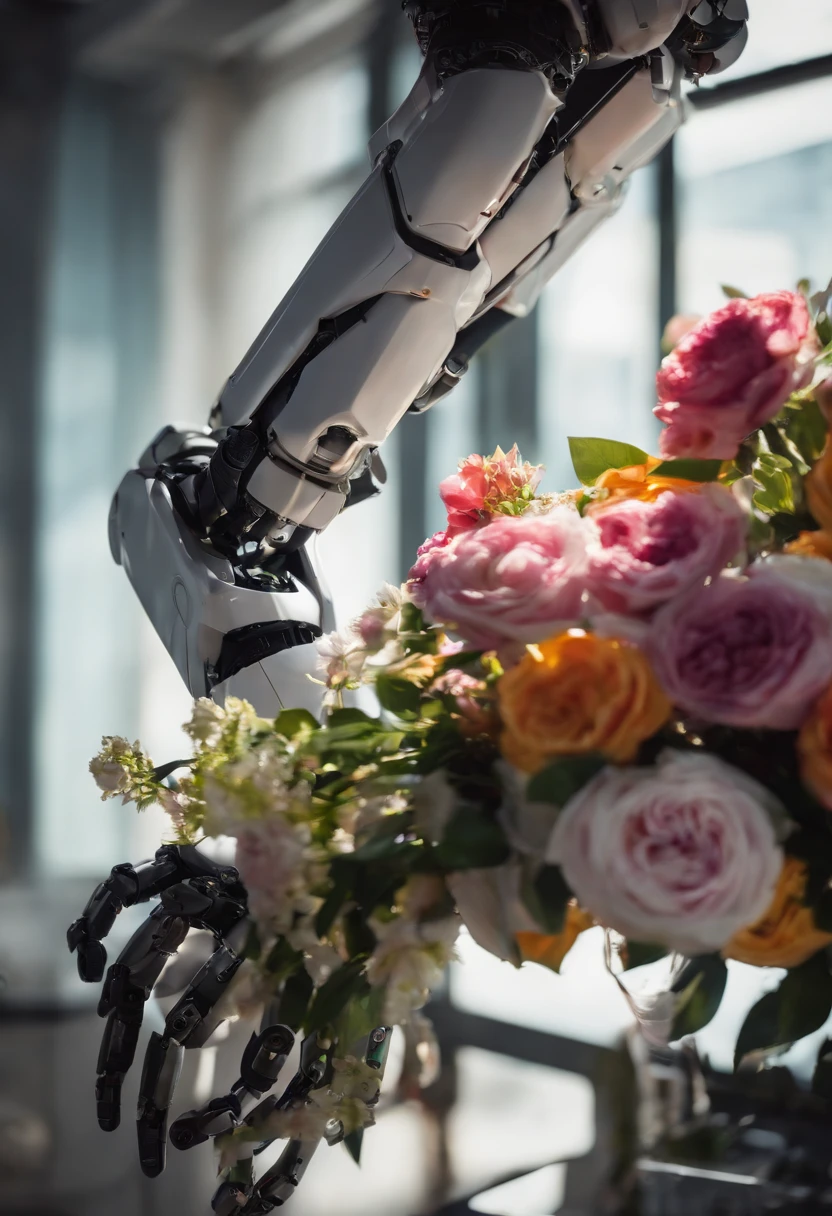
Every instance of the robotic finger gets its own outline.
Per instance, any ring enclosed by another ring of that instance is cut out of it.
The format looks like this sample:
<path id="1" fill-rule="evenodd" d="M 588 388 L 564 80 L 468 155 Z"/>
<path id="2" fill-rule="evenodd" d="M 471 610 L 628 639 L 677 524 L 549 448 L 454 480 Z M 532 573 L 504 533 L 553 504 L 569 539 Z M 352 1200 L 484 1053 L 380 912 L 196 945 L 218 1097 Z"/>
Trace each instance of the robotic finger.
<path id="1" fill-rule="evenodd" d="M 95 889 L 81 915 L 67 930 L 67 942 L 69 950 L 76 953 L 80 978 L 85 982 L 99 983 L 104 975 L 107 957 L 103 941 L 111 931 L 117 917 L 124 908 L 155 899 L 169 888 L 190 879 L 212 880 L 223 890 L 231 890 L 245 905 L 245 894 L 240 886 L 238 873 L 233 867 L 218 865 L 202 854 L 195 847 L 167 845 L 158 849 L 153 860 L 141 863 L 136 867 L 128 863 L 115 866 L 108 878 Z"/>
<path id="2" fill-rule="evenodd" d="M 145 1057 L 138 1108 L 137 1130 L 141 1168 L 148 1177 L 156 1177 L 165 1167 L 168 1112 L 181 1069 L 184 1049 L 203 1046 L 222 1019 L 216 1008 L 243 961 L 227 945 L 219 945 L 183 995 L 166 1017 L 164 1035 L 152 1034 Z"/>
<path id="3" fill-rule="evenodd" d="M 173 1039 L 153 1032 L 145 1057 L 138 1104 L 137 1130 L 140 1162 L 143 1173 L 151 1178 L 159 1175 L 164 1169 L 166 1157 L 166 1140 L 168 1112 L 181 1071 L 184 1052 L 184 1048 Z"/>
<path id="4" fill-rule="evenodd" d="M 334 1121 L 324 1129 L 324 1134 L 316 1139 L 291 1139 L 274 1165 L 254 1184 L 250 1175 L 246 1183 L 238 1177 L 228 1179 L 221 1184 L 212 1201 L 213 1211 L 219 1216 L 229 1216 L 241 1212 L 243 1216 L 260 1216 L 286 1204 L 296 1191 L 320 1143 L 324 1139 L 330 1147 L 345 1139 L 345 1129 L 341 1123 Z M 300 1069 L 280 1099 L 267 1099 L 245 1120 L 252 1128 L 265 1123 L 271 1113 L 306 1100 L 310 1090 L 321 1084 L 330 1070 L 329 1050 L 322 1051 L 316 1036 L 310 1036 L 304 1043 Z M 377 1075 L 373 1082 L 365 1082 L 361 1096 L 370 1108 L 377 1104 L 388 1056 L 392 1027 L 376 1027 L 355 1052 Z M 270 1142 L 265 1140 L 254 1151 L 255 1156 L 264 1150 Z"/>
<path id="5" fill-rule="evenodd" d="M 258 1034 L 253 1034 L 245 1050 L 241 1065 L 241 1075 L 228 1094 L 208 1102 L 203 1107 L 185 1113 L 174 1122 L 170 1130 L 170 1142 L 179 1150 L 186 1150 L 232 1130 L 241 1123 L 249 1107 L 275 1084 L 295 1041 L 294 1033 L 284 1025 L 269 1025 Z"/>
<path id="6" fill-rule="evenodd" d="M 108 1018 L 98 1058 L 96 1092 L 98 1121 L 103 1130 L 114 1131 L 120 1124 L 120 1094 L 125 1075 L 133 1063 L 146 1002 L 164 966 L 185 939 L 189 928 L 185 921 L 157 908 L 137 931 L 109 970 L 98 1008 L 99 1015 Z"/>
<path id="7" fill-rule="evenodd" d="M 312 1141 L 294 1140 L 289 1141 L 277 1161 L 256 1185 L 252 1194 L 245 1206 L 237 1209 L 244 1216 L 262 1216 L 287 1203 L 295 1193 L 321 1140 Z M 225 1212 L 234 1212 L 231 1208 L 226 1207 Z M 223 1209 L 213 1209 L 222 1213 Z"/>

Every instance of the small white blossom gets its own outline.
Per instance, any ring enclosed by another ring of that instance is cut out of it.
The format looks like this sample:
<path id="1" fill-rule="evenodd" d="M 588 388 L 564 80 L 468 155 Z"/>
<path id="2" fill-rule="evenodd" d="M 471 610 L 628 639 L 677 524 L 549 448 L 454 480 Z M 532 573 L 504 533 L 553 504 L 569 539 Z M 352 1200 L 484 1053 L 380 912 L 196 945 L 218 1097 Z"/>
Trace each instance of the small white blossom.
<path id="1" fill-rule="evenodd" d="M 104 736 L 100 753 L 89 762 L 89 770 L 102 794 L 102 801 L 120 795 L 124 804 L 134 801 L 146 804 L 153 801 L 157 784 L 151 762 L 137 741 L 131 745 L 125 738 L 118 736 Z"/>
<path id="2" fill-rule="evenodd" d="M 353 1056 L 347 1056 L 343 1058 L 333 1058 L 332 1063 L 334 1075 L 330 1087 L 331 1091 L 344 1097 L 360 1099 L 365 1102 L 372 1100 L 377 1094 L 379 1089 L 379 1071 Z"/>
<path id="3" fill-rule="evenodd" d="M 321 941 L 314 928 L 315 915 L 319 901 L 311 912 L 298 920 L 285 935 L 292 948 L 303 952 L 305 968 L 317 987 L 321 986 L 338 967 L 342 964 L 343 960 L 335 948 Z"/>
<path id="4" fill-rule="evenodd" d="M 350 627 L 352 632 L 358 636 L 365 647 L 372 651 L 382 650 L 389 641 L 391 636 L 398 633 L 401 623 L 401 610 L 403 599 L 401 589 L 386 582 L 376 596 L 376 604 L 369 607 Z"/>
<path id="5" fill-rule="evenodd" d="M 419 924 L 402 916 L 386 924 L 374 920 L 370 923 L 379 940 L 367 965 L 367 977 L 372 986 L 385 986 L 384 1022 L 393 1025 L 405 1024 L 413 1011 L 425 1004 L 432 988 L 438 984 L 447 965 L 455 957 L 454 946 L 461 926 L 457 917 L 449 917 Z"/>
<path id="6" fill-rule="evenodd" d="M 157 800 L 171 820 L 178 831 L 185 828 L 185 816 L 190 807 L 194 805 L 195 800 L 180 791 L 162 785 L 159 789 L 157 795 Z"/>
<path id="7" fill-rule="evenodd" d="M 367 650 L 359 635 L 350 627 L 341 631 L 335 631 L 321 638 L 317 644 L 318 658 L 318 669 L 324 677 L 327 688 L 333 690 L 356 687 L 360 684 L 364 666 L 367 658 Z"/>
<path id="8" fill-rule="evenodd" d="M 210 698 L 203 697 L 195 701 L 190 721 L 183 728 L 186 734 L 197 744 L 201 744 L 207 748 L 215 747 L 219 743 L 227 717 L 225 710 Z"/>

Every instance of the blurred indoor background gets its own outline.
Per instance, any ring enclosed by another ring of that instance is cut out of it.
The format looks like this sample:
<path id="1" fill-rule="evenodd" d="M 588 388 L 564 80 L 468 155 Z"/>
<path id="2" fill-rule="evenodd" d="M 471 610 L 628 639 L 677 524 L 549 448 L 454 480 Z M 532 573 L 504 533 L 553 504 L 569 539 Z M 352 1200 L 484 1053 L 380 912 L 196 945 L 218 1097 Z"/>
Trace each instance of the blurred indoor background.
<path id="1" fill-rule="evenodd" d="M 397 0 L 0 0 L 0 856 L 5 882 L 0 891 L 0 1211 L 20 1216 L 202 1216 L 212 1189 L 208 1149 L 174 1161 L 162 1182 L 146 1183 L 139 1175 L 130 1120 L 109 1140 L 95 1129 L 92 1092 L 98 1021 L 63 944 L 63 930 L 98 877 L 153 850 L 162 830 L 158 817 L 99 802 L 85 767 L 104 733 L 137 736 L 160 762 L 179 753 L 188 696 L 108 551 L 106 517 L 115 486 L 158 427 L 169 420 L 202 425 L 221 385 L 365 174 L 367 138 L 406 94 L 419 69 L 419 54 Z M 403 575 L 420 540 L 442 523 L 436 486 L 464 454 L 518 442 L 525 458 L 546 463 L 552 491 L 572 484 L 565 436 L 591 433 L 652 444 L 652 385 L 664 322 L 676 311 L 702 312 L 720 303 L 720 282 L 754 292 L 832 276 L 832 7 L 827 0 L 751 0 L 750 45 L 736 68 L 692 94 L 690 121 L 657 163 L 637 176 L 621 211 L 552 283 L 535 315 L 510 327 L 486 348 L 456 391 L 425 417 L 407 416 L 383 452 L 391 478 L 383 496 L 346 512 L 321 540 L 326 569 L 343 618 L 358 610 L 382 581 Z M 593 1072 L 628 1022 L 627 1006 L 601 965 L 597 940 L 586 934 L 561 977 L 526 968 L 519 975 L 467 944 L 436 1012 L 453 1068 L 425 1106 L 396 1104 L 367 1138 L 361 1172 L 340 1149 L 320 1154 L 291 1210 L 299 1216 L 395 1216 L 470 1208 L 441 1205 L 485 1189 L 471 1210 L 525 1216 L 554 1212 L 564 1184 L 561 1166 L 532 1173 L 517 1190 L 488 1191 L 499 1179 L 588 1153 L 593 1143 Z M 737 965 L 728 999 L 702 1045 L 723 1065 L 752 980 Z M 185 1070 L 183 1102 L 217 1091 L 232 1049 L 221 1048 Z"/>

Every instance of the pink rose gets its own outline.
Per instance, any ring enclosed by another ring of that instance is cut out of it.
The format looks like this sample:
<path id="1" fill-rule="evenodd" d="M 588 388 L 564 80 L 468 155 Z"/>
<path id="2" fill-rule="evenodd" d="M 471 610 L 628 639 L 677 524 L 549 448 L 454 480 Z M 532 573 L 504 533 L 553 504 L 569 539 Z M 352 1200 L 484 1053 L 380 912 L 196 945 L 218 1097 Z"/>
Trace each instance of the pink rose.
<path id="1" fill-rule="evenodd" d="M 701 314 L 675 314 L 666 324 L 662 338 L 662 346 L 664 350 L 669 351 L 676 347 L 685 336 L 701 322 Z"/>
<path id="2" fill-rule="evenodd" d="M 572 508 L 563 506 L 543 516 L 501 517 L 480 529 L 459 535 L 447 547 L 436 549 L 423 580 L 410 588 L 414 599 L 434 622 L 451 625 L 469 644 L 485 649 L 499 649 L 511 644 L 537 641 L 581 616 L 588 524 Z"/>
<path id="3" fill-rule="evenodd" d="M 746 516 L 728 489 L 715 485 L 704 485 L 700 491 L 678 493 L 668 490 L 651 502 L 633 498 L 614 500 L 591 514 L 597 540 L 590 546 L 587 589 L 607 611 L 637 613 L 649 610 L 717 574 L 744 547 Z"/>
<path id="4" fill-rule="evenodd" d="M 664 457 L 733 458 L 742 439 L 773 417 L 792 393 L 810 383 L 816 344 L 805 299 L 798 293 L 780 291 L 746 299 L 732 299 L 686 334 L 672 353 L 666 357 L 656 378 L 659 402 L 654 412 L 667 426 L 660 439 L 660 451 Z"/>
<path id="5" fill-rule="evenodd" d="M 813 594 L 809 584 L 789 579 L 786 572 L 762 563 L 751 567 L 746 578 L 725 574 L 706 587 L 664 605 L 653 619 L 647 647 L 663 689 L 680 709 L 699 718 L 738 727 L 787 730 L 799 728 L 811 704 L 832 680 L 832 625 L 821 598 Z"/>
<path id="6" fill-rule="evenodd" d="M 423 581 L 438 551 L 450 544 L 451 537 L 447 531 L 441 531 L 424 541 L 417 551 L 417 559 L 408 574 L 408 582 L 412 584 L 418 584 Z"/>
<path id="7" fill-rule="evenodd" d="M 473 457 L 461 465 L 458 473 L 447 478 L 440 484 L 439 492 L 448 513 L 448 529 L 451 534 L 458 531 L 464 531 L 479 526 L 488 490 L 488 481 L 483 467 L 471 463 Z"/>
<path id="8" fill-rule="evenodd" d="M 547 861 L 560 865 L 579 902 L 602 924 L 636 941 L 661 943 L 684 954 L 695 955 L 721 949 L 739 929 L 755 922 L 770 904 L 783 861 L 773 825 L 784 813 L 770 793 L 747 775 L 708 754 L 665 751 L 654 768 L 606 768 L 565 805 L 557 821 L 547 849 Z"/>
<path id="9" fill-rule="evenodd" d="M 499 446 L 491 456 L 472 455 L 460 463 L 458 473 L 444 480 L 439 487 L 441 497 L 448 511 L 448 532 L 451 536 L 480 526 L 495 514 L 520 514 L 533 499 L 542 474 L 542 467 L 523 462 L 516 444 L 505 454 Z"/>

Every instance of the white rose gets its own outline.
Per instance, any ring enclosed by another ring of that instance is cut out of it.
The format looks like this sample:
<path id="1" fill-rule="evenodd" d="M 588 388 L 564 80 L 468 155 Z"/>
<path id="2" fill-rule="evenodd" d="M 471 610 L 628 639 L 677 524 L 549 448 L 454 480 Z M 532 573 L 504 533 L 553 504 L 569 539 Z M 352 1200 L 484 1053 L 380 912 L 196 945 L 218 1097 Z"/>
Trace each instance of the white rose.
<path id="1" fill-rule="evenodd" d="M 404 916 L 387 923 L 372 921 L 371 926 L 379 940 L 367 964 L 367 977 L 371 985 L 386 988 L 383 1020 L 392 1026 L 406 1023 L 413 1011 L 426 1003 L 431 991 L 439 982 L 445 968 L 455 955 L 454 946 L 461 924 L 456 916 L 418 923 Z"/>
<path id="2" fill-rule="evenodd" d="M 606 768 L 567 803 L 554 830 L 547 851 L 547 860 L 560 865 L 579 902 L 602 924 L 634 940 L 661 943 L 690 956 L 720 949 L 740 929 L 758 920 L 771 902 L 783 862 L 774 823 L 785 814 L 771 794 L 750 777 L 708 754 L 665 751 L 654 768 Z"/>
<path id="3" fill-rule="evenodd" d="M 519 932 L 542 933 L 546 931 L 527 913 L 520 896 L 521 867 L 516 861 L 496 867 L 459 871 L 449 875 L 446 880 L 462 920 L 472 937 L 482 948 L 499 958 L 519 966 L 522 960 L 515 936 Z"/>

